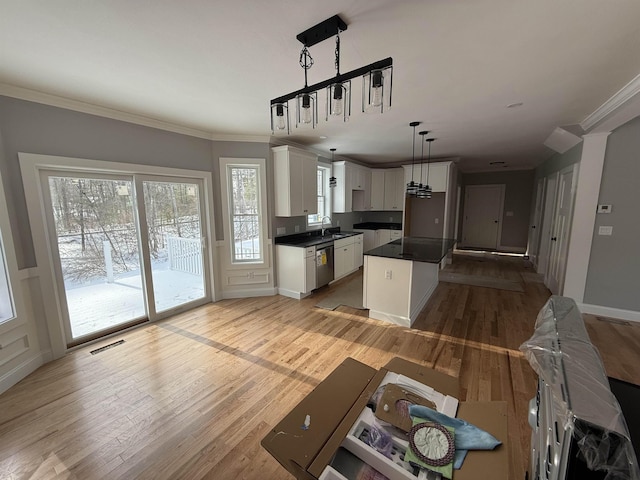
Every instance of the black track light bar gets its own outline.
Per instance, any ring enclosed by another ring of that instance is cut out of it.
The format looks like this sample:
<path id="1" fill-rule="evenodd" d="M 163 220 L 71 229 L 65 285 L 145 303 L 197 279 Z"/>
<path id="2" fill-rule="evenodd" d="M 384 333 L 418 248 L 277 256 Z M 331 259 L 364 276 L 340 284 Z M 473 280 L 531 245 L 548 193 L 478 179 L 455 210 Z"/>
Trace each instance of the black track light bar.
<path id="1" fill-rule="evenodd" d="M 393 59 L 389 57 L 385 59 L 378 61 L 366 66 L 356 69 L 344 74 L 341 74 L 332 78 L 301 89 L 297 91 L 279 97 L 270 101 L 271 105 L 279 103 L 283 103 L 293 99 L 300 94 L 311 93 L 322 90 L 335 83 L 339 83 L 359 77 L 364 75 L 372 70 L 382 69 L 393 66 Z"/>
<path id="2" fill-rule="evenodd" d="M 310 47 L 327 39 L 330 38 L 347 29 L 347 24 L 337 15 L 334 16 L 327 19 L 299 34 L 295 37 L 305 46 Z"/>

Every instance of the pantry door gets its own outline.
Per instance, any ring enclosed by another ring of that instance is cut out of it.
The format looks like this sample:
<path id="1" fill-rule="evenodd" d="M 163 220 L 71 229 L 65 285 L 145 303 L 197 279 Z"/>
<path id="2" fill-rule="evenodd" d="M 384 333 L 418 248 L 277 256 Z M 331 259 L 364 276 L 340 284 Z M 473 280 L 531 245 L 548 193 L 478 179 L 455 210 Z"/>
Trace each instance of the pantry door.
<path id="1" fill-rule="evenodd" d="M 470 185 L 466 187 L 464 210 L 462 243 L 463 247 L 494 250 L 498 248 L 502 222 L 501 223 L 504 199 L 504 185 Z"/>

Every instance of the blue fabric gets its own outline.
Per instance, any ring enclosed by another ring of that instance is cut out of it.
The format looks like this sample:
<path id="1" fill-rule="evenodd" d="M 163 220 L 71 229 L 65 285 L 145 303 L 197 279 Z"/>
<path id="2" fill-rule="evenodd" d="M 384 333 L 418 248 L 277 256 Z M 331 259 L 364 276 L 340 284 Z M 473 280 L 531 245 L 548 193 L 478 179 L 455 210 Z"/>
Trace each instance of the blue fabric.
<path id="1" fill-rule="evenodd" d="M 413 405 L 409 407 L 409 413 L 411 417 L 418 417 L 429 421 L 436 422 L 455 429 L 455 437 L 454 441 L 456 449 L 454 460 L 454 469 L 460 469 L 465 458 L 468 450 L 491 450 L 502 443 L 487 432 L 461 419 L 451 417 L 427 407 L 419 405 Z"/>

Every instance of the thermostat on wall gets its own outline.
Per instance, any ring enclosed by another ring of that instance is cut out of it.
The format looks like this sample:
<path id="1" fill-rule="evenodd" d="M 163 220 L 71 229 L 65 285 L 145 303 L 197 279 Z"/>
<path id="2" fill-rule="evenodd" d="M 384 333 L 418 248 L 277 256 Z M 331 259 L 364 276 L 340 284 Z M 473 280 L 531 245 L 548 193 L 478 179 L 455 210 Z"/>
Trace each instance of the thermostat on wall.
<path id="1" fill-rule="evenodd" d="M 597 208 L 597 213 L 610 213 L 612 209 L 612 205 L 603 204 L 599 204 Z"/>

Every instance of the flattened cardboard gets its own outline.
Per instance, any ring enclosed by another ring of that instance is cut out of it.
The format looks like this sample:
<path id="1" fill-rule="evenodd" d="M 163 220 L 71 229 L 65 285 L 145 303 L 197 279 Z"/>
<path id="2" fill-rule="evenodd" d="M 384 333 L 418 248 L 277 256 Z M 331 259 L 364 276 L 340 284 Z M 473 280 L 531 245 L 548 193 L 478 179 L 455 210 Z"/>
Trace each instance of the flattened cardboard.
<path id="1" fill-rule="evenodd" d="M 362 411 L 388 371 L 402 374 L 431 387 L 444 394 L 458 397 L 459 391 L 458 379 L 400 358 L 394 358 L 383 368 L 378 371 L 349 357 L 322 382 L 289 413 L 261 442 L 263 447 L 299 480 L 316 480 L 328 464 Z M 504 443 L 492 451 L 469 451 L 462 468 L 454 471 L 453 480 L 476 480 L 479 474 L 490 474 L 492 480 L 508 480 L 507 402 L 460 402 L 457 416 L 489 432 Z M 300 429 L 307 414 L 311 416 L 310 428 L 305 430 Z"/>
<path id="2" fill-rule="evenodd" d="M 348 412 L 376 374 L 376 370 L 351 358 L 347 358 L 323 381 L 287 415 L 263 438 L 261 445 L 291 473 L 298 478 L 314 478 L 307 474 L 306 470 Z M 307 414 L 310 416 L 310 424 L 308 429 L 302 429 Z"/>
<path id="3" fill-rule="evenodd" d="M 426 406 L 436 410 L 436 404 L 397 385 L 393 384 L 386 384 L 375 411 L 375 416 L 381 420 L 386 422 L 399 428 L 404 432 L 408 432 L 412 427 L 412 421 L 405 410 L 406 416 L 403 416 L 402 412 L 398 409 L 398 402 L 404 400 L 410 404 Z M 386 404 L 387 409 L 383 408 Z"/>

